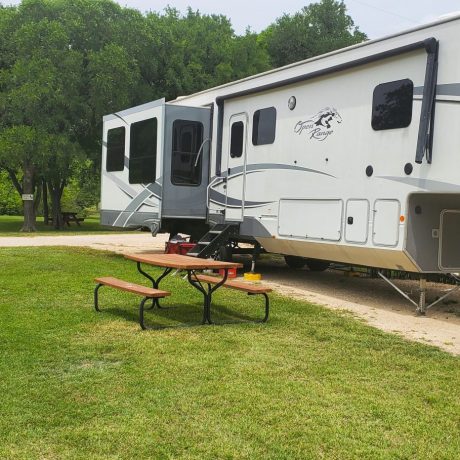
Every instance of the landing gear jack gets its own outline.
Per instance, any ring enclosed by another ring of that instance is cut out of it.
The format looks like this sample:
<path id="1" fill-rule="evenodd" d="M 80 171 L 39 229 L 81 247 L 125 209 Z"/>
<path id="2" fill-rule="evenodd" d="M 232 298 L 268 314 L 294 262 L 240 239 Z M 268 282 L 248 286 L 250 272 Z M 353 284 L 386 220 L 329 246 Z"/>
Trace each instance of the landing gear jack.
<path id="1" fill-rule="evenodd" d="M 430 304 L 426 306 L 426 278 L 423 276 L 420 277 L 419 282 L 419 302 L 417 303 L 412 299 L 379 271 L 376 271 L 378 275 L 391 286 L 401 295 L 414 305 L 416 308 L 416 314 L 422 316 L 426 315 L 426 311 L 430 308 L 460 289 L 460 284 L 458 284 L 453 288 L 451 289 L 445 294 Z M 460 279 L 451 273 L 450 276 L 458 283 L 460 283 Z"/>

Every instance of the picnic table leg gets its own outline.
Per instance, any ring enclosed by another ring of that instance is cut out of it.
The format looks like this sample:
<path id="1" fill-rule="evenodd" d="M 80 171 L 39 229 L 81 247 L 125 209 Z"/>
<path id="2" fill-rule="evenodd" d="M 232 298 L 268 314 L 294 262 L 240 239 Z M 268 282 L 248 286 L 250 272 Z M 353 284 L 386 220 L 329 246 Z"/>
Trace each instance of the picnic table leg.
<path id="1" fill-rule="evenodd" d="M 189 283 L 195 288 L 202 293 L 204 298 L 203 305 L 203 315 L 202 324 L 206 324 L 208 321 L 208 310 L 210 307 L 210 295 L 199 281 L 196 279 L 194 270 L 187 270 L 187 278 Z"/>
<path id="2" fill-rule="evenodd" d="M 267 322 L 267 321 L 269 317 L 269 298 L 267 294 L 262 292 L 263 293 L 249 293 L 247 294 L 251 296 L 254 295 L 260 295 L 264 296 L 265 302 L 265 313 L 264 318 L 260 321 L 263 322 Z"/>
<path id="3" fill-rule="evenodd" d="M 209 294 L 208 295 L 208 303 L 209 301 L 208 309 L 207 311 L 208 315 L 207 319 L 209 324 L 212 324 L 211 315 L 211 306 L 212 294 L 226 282 L 228 277 L 228 269 L 224 269 L 224 275 L 222 280 L 218 283 L 211 287 L 211 285 L 208 285 Z"/>
<path id="4" fill-rule="evenodd" d="M 98 292 L 102 284 L 97 284 L 94 291 L 94 306 L 96 311 L 100 312 L 100 310 L 98 300 Z"/>
<path id="5" fill-rule="evenodd" d="M 159 289 L 159 285 L 161 280 L 169 274 L 173 269 L 169 267 L 165 268 L 164 272 L 155 280 L 152 276 L 144 271 L 141 267 L 141 264 L 138 260 L 137 264 L 137 268 L 140 273 L 145 277 L 150 280 L 154 289 Z M 170 307 L 162 307 L 160 304 L 159 298 L 153 298 L 152 301 L 152 306 L 149 308 L 153 308 L 156 306 L 160 309 L 165 308 L 163 309 L 172 308 Z"/>
<path id="6" fill-rule="evenodd" d="M 204 311 L 203 324 L 207 323 L 212 324 L 211 316 L 211 312 L 212 294 L 220 287 L 226 282 L 228 275 L 228 269 L 224 269 L 224 275 L 222 280 L 214 285 L 212 287 L 210 283 L 206 283 L 208 287 L 207 292 L 198 280 L 192 278 L 195 272 L 192 270 L 188 270 L 188 279 L 190 284 L 203 293 L 204 297 Z"/>

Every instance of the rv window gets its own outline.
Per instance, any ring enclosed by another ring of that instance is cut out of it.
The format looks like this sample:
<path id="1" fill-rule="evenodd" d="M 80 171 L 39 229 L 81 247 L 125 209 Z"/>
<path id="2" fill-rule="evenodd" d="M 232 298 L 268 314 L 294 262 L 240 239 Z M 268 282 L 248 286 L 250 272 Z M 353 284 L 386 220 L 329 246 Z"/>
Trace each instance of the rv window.
<path id="1" fill-rule="evenodd" d="M 232 158 L 241 157 L 243 152 L 244 132 L 244 125 L 242 121 L 238 121 L 233 123 L 231 127 L 230 150 L 230 155 Z"/>
<path id="2" fill-rule="evenodd" d="M 372 117 L 372 128 L 375 130 L 383 130 L 399 128 L 403 128 L 410 125 L 412 116 L 413 90 L 413 82 L 409 79 L 404 79 L 378 85 L 374 90 L 373 96 Z"/>
<path id="3" fill-rule="evenodd" d="M 107 135 L 107 144 L 106 167 L 107 172 L 123 171 L 124 167 L 125 145 L 125 127 L 119 127 L 112 129 L 108 130 Z"/>
<path id="4" fill-rule="evenodd" d="M 130 145 L 129 168 L 129 183 L 133 184 L 144 183 L 150 183 L 155 181 L 156 173 L 157 134 L 157 127 L 158 125 L 157 118 L 150 118 L 152 119 L 143 120 L 132 124 L 130 132 Z"/>
<path id="5" fill-rule="evenodd" d="M 172 135 L 172 152 L 171 175 L 171 182 L 175 185 L 200 185 L 201 181 L 201 170 L 203 151 L 199 152 L 203 142 L 203 124 L 199 122 L 183 120 L 175 120 L 173 124 Z"/>
<path id="6" fill-rule="evenodd" d="M 276 110 L 273 106 L 265 109 L 258 110 L 254 113 L 253 118 L 253 122 L 252 141 L 253 145 L 260 145 L 269 144 L 273 143 L 275 139 L 276 123 Z"/>

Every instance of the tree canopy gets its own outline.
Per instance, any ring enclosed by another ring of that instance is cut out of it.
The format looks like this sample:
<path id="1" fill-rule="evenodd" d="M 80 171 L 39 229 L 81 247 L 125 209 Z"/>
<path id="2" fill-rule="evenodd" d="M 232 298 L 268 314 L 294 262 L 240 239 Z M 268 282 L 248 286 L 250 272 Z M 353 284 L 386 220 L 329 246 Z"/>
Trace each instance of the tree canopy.
<path id="1" fill-rule="evenodd" d="M 272 66 L 277 67 L 309 58 L 364 41 L 368 37 L 355 26 L 351 17 L 346 14 L 346 6 L 343 1 L 329 0 L 322 0 L 318 3 L 312 3 L 293 15 L 286 14 L 279 18 L 262 33 L 260 39 L 265 44 Z"/>

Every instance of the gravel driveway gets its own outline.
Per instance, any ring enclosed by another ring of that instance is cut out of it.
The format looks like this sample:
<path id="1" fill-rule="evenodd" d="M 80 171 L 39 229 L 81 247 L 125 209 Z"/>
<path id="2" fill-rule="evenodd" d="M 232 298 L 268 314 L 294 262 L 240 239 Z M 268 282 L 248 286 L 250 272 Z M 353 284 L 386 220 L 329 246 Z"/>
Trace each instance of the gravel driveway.
<path id="1" fill-rule="evenodd" d="M 371 325 L 391 333 L 399 334 L 409 339 L 437 346 L 451 353 L 460 355 L 460 294 L 457 293 L 445 303 L 441 303 L 429 310 L 426 317 L 415 316 L 413 307 L 382 280 L 365 277 L 349 277 L 346 273 L 334 270 L 318 273 L 305 270 L 294 270 L 287 267 L 281 257 L 273 256 L 267 257 L 263 256 L 257 266 L 257 270 L 263 275 L 264 282 L 270 284 L 280 294 L 303 299 L 334 309 L 348 310 Z M 163 251 L 167 236 L 163 234 L 154 238 L 148 233 L 116 233 L 118 234 L 20 237 L 0 237 L 0 247 L 39 246 L 81 246 L 121 253 L 147 251 Z M 431 301 L 443 294 L 450 286 L 428 282 L 427 300 Z M 417 298 L 419 284 L 415 281 L 399 280 L 395 282 L 401 289 Z"/>

